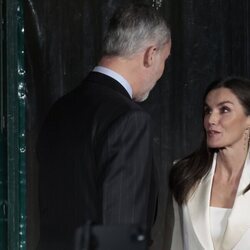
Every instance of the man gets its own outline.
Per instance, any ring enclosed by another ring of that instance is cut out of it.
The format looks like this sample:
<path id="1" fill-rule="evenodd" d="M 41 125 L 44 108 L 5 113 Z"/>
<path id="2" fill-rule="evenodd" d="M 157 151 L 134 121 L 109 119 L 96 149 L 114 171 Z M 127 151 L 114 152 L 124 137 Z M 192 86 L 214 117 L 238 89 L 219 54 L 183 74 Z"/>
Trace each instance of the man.
<path id="1" fill-rule="evenodd" d="M 171 41 L 169 29 L 164 20 L 153 8 L 142 5 L 132 5 L 117 10 L 111 19 L 103 47 L 103 55 L 97 67 L 90 73 L 79 87 L 57 101 L 50 111 L 39 137 L 38 146 L 38 158 L 40 165 L 40 246 L 41 250 L 70 249 L 72 237 L 75 229 L 88 221 L 99 224 L 109 225 L 126 224 L 137 224 L 147 228 L 152 226 L 156 193 L 154 185 L 154 171 L 152 163 L 152 141 L 149 115 L 134 101 L 144 101 L 157 81 L 163 73 L 165 62 L 170 53 Z"/>

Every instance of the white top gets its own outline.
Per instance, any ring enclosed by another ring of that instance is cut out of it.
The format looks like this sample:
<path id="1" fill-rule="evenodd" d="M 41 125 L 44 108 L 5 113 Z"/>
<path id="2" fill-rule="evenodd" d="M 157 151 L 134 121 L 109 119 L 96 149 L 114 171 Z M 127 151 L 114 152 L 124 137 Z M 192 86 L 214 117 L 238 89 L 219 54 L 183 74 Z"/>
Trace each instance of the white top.
<path id="1" fill-rule="evenodd" d="M 94 72 L 98 72 L 106 75 L 109 76 L 119 82 L 126 90 L 132 99 L 132 88 L 128 81 L 122 76 L 114 71 L 108 68 L 101 66 L 96 66 L 93 70 Z"/>
<path id="2" fill-rule="evenodd" d="M 211 207 L 210 205 L 210 228 L 211 234 L 215 249 L 219 249 L 221 242 L 222 239 L 224 235 L 226 228 L 229 215 L 230 215 L 231 209 L 216 207 Z"/>

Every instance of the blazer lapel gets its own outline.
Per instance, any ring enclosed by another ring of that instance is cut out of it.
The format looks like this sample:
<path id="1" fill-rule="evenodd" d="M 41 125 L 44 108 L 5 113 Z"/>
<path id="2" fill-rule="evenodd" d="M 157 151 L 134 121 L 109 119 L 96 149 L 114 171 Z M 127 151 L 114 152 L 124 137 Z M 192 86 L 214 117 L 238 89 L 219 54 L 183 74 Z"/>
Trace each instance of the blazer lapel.
<path id="1" fill-rule="evenodd" d="M 210 197 L 211 189 L 216 161 L 217 154 L 215 154 L 214 157 L 211 170 L 207 176 L 203 178 L 193 194 L 189 200 L 187 204 L 187 206 L 194 231 L 196 235 L 204 249 L 213 249 L 213 244 L 210 232 L 209 210 L 210 202 Z"/>
<path id="2" fill-rule="evenodd" d="M 225 232 L 223 241 L 222 242 L 221 250 L 232 249 L 240 240 L 243 235 L 246 231 L 246 230 L 250 228 L 250 218 L 249 214 L 250 202 L 250 191 L 246 192 L 248 193 L 243 194 L 243 192 L 246 187 L 250 182 L 250 154 L 248 154 L 248 156 L 245 162 L 243 171 L 241 179 L 239 185 L 233 208 L 232 209 L 231 213 L 228 219 L 228 224 Z"/>

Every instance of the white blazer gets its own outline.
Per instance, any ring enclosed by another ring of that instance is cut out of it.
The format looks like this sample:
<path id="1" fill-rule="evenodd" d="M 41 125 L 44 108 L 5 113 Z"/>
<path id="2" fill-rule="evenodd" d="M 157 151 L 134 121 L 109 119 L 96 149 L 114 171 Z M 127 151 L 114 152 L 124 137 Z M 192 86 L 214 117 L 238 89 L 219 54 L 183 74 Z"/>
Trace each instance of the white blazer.
<path id="1" fill-rule="evenodd" d="M 215 154 L 210 172 L 207 176 L 203 178 L 187 203 L 179 207 L 175 200 L 173 205 L 175 218 L 171 250 L 246 250 L 250 250 L 250 189 L 247 193 L 243 194 L 243 191 L 250 182 L 250 153 L 245 162 L 243 171 L 236 196 L 235 201 L 230 214 L 228 218 L 228 222 L 225 233 L 222 240 L 221 246 L 217 249 L 215 249 L 213 243 L 210 231 L 209 206 L 210 202 L 210 196 L 217 155 Z"/>

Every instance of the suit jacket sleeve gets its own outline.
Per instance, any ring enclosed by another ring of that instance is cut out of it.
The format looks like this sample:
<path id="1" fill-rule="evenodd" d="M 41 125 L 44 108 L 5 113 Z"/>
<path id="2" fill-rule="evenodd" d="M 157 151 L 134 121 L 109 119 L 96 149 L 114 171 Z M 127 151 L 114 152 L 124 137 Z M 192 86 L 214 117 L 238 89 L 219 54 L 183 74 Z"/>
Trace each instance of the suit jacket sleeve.
<path id="1" fill-rule="evenodd" d="M 141 111 L 132 111 L 116 120 L 109 128 L 101 147 L 98 166 L 101 166 L 103 173 L 103 179 L 102 183 L 103 187 L 103 205 L 102 209 L 103 213 L 103 224 L 138 224 L 146 226 L 150 216 L 154 216 L 148 210 L 150 199 L 150 189 L 152 174 L 152 147 L 150 121 L 149 115 Z"/>

